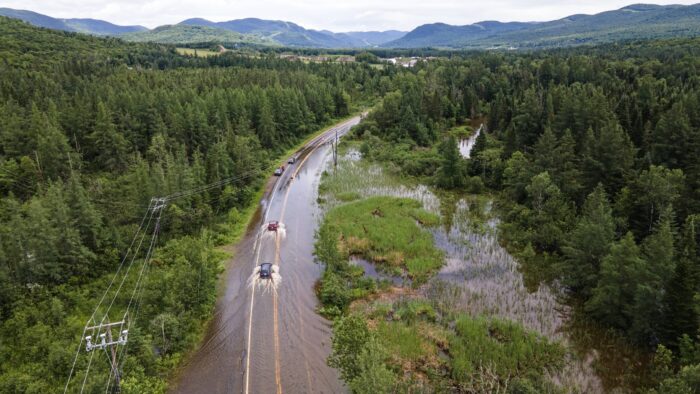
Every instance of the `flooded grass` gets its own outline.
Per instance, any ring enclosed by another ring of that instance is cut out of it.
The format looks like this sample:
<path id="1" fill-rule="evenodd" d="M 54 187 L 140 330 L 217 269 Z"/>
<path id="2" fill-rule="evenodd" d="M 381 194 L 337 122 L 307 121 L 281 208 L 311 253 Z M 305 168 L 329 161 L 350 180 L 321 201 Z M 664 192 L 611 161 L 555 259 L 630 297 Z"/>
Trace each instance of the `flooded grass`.
<path id="1" fill-rule="evenodd" d="M 403 198 L 409 198 L 420 202 L 424 210 L 435 215 L 440 215 L 440 199 L 424 185 L 411 185 L 388 173 L 380 166 L 355 159 L 359 153 L 356 149 L 350 148 L 340 157 L 336 173 L 331 166 L 323 173 L 319 189 L 319 198 L 323 201 L 322 208 L 327 211 L 345 202 L 349 196 L 351 200 L 376 196 L 383 196 Z"/>
<path id="2" fill-rule="evenodd" d="M 402 182 L 377 165 L 357 159 L 357 151 L 351 148 L 340 158 L 336 174 L 324 173 L 320 189 L 324 209 L 329 209 L 344 203 L 348 196 L 352 196 L 352 200 L 376 196 L 387 196 L 408 198 L 418 201 L 424 210 L 441 218 L 441 225 L 430 229 L 435 243 L 445 254 L 445 262 L 436 276 L 420 289 L 423 295 L 434 304 L 453 314 L 465 314 L 474 318 L 486 316 L 514 321 L 545 338 L 563 343 L 568 350 L 566 362 L 562 369 L 550 372 L 550 377 L 560 388 L 570 392 L 603 392 L 603 385 L 594 368 L 599 359 L 599 354 L 588 349 L 574 349 L 566 325 L 571 310 L 557 299 L 555 292 L 546 285 L 536 286 L 530 290 L 526 287 L 518 262 L 498 242 L 497 226 L 499 222 L 492 209 L 492 201 L 484 196 L 462 196 L 449 193 L 436 193 L 424 185 Z"/>
<path id="3" fill-rule="evenodd" d="M 439 222 L 438 216 L 422 210 L 420 202 L 411 199 L 375 196 L 335 207 L 326 214 L 322 230 L 337 235 L 336 246 L 343 259 L 348 259 L 352 256 L 360 256 L 375 263 L 384 270 L 391 272 L 401 268 L 411 279 L 423 284 L 443 263 L 443 254 L 434 245 L 434 240 L 429 231 L 421 228 L 421 226 L 436 226 Z"/>
<path id="4" fill-rule="evenodd" d="M 461 138 L 459 144 L 459 150 L 461 155 L 466 158 L 470 158 L 471 151 L 475 144 L 477 139 L 482 131 L 483 124 L 470 136 Z"/>

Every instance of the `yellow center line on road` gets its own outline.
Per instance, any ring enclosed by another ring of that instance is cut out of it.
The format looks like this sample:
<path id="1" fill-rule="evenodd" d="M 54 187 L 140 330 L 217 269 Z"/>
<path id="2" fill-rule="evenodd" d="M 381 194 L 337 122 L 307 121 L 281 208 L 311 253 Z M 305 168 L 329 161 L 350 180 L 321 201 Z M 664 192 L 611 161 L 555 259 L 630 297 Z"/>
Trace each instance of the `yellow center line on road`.
<path id="1" fill-rule="evenodd" d="M 273 306 L 274 312 L 273 316 L 274 336 L 275 360 L 275 376 L 277 388 L 277 394 L 282 394 L 281 377 L 281 372 L 279 352 L 279 341 L 278 318 L 278 302 L 276 290 L 273 290 Z M 280 256 L 280 240 L 279 233 L 275 232 L 275 247 L 274 264 L 279 266 Z"/>
<path id="2" fill-rule="evenodd" d="M 247 343 L 245 377 L 245 394 L 249 394 L 250 366 L 251 343 L 252 335 L 252 328 L 255 293 L 255 288 L 254 284 L 251 288 L 251 299 L 249 311 L 249 319 L 247 341 Z M 256 242 L 254 247 L 256 250 L 256 256 L 253 268 L 257 267 L 259 262 L 263 230 L 259 228 Z M 278 189 L 277 184 L 275 185 L 269 199 L 268 205 L 263 216 L 263 223 L 266 219 L 273 201 Z"/>
<path id="3" fill-rule="evenodd" d="M 274 334 L 275 356 L 275 375 L 277 390 L 277 394 L 282 394 L 280 361 L 279 352 L 278 308 L 277 295 L 276 290 L 273 294 L 273 305 L 274 313 L 273 318 Z M 290 178 L 290 182 L 296 177 L 306 161 L 312 154 L 329 140 L 328 135 L 339 128 L 345 127 L 355 119 L 353 118 L 332 128 L 326 133 L 311 142 L 314 146 L 311 150 L 298 165 Z M 247 356 L 246 365 L 245 394 L 249 394 L 249 380 L 250 358 L 252 327 L 252 321 L 255 290 L 255 286 L 253 286 L 252 291 L 249 316 Z M 279 223 L 285 223 L 283 222 L 290 190 L 288 186 L 284 198 L 281 213 L 278 219 Z M 277 234 L 275 236 L 275 264 L 279 266 L 280 258 L 280 240 Z M 270 198 L 265 214 L 263 218 L 263 222 L 267 219 L 267 215 L 271 206 L 278 188 L 279 183 L 276 183 Z M 255 267 L 258 267 L 261 245 L 261 238 L 262 230 L 260 230 L 258 237 L 255 263 Z M 308 360 L 304 356 L 307 375 L 307 379 L 309 382 L 309 390 L 311 390 L 309 365 Z"/>
<path id="4" fill-rule="evenodd" d="M 282 394 L 281 377 L 281 372 L 279 350 L 278 308 L 277 293 L 273 291 L 273 316 L 274 336 L 275 358 L 275 376 L 277 387 L 277 394 Z M 280 223 L 284 223 L 284 217 L 291 188 L 288 186 L 285 193 L 281 213 L 278 219 Z M 295 178 L 298 172 L 310 155 L 312 155 L 318 147 L 324 144 L 320 143 L 310 151 L 297 167 L 290 178 L 290 182 Z M 275 235 L 275 251 L 274 258 L 275 264 L 279 266 L 280 262 L 280 238 L 278 234 Z M 309 373 L 308 362 L 305 358 L 307 377 Z"/>

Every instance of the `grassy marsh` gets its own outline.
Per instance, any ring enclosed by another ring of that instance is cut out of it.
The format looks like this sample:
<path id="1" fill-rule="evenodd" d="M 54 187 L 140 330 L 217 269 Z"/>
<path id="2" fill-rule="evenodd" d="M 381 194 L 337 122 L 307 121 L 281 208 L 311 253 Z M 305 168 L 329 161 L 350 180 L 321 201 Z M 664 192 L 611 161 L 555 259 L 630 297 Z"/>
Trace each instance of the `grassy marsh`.
<path id="1" fill-rule="evenodd" d="M 492 208 L 492 201 L 488 196 L 459 194 L 436 191 L 411 179 L 401 179 L 382 166 L 362 159 L 352 144 L 342 149 L 337 169 L 329 168 L 322 178 L 319 193 L 323 209 L 330 213 L 338 207 L 359 204 L 365 199 L 379 196 L 414 199 L 424 211 L 439 218 L 439 225 L 429 227 L 434 243 L 444 254 L 444 263 L 435 276 L 417 290 L 413 296 L 426 300 L 438 310 L 443 323 L 435 325 L 436 329 L 455 321 L 489 321 L 509 322 L 540 339 L 562 344 L 566 357 L 556 368 L 547 368 L 539 371 L 547 376 L 547 381 L 566 391 L 583 392 L 602 392 L 601 382 L 593 370 L 596 355 L 584 352 L 576 357 L 568 343 L 565 324 L 569 310 L 556 299 L 555 292 L 546 286 L 527 289 L 517 260 L 498 243 L 498 220 Z M 364 305 L 359 313 L 378 314 L 384 318 L 370 320 L 381 335 L 386 336 L 386 344 L 392 354 L 402 354 L 402 346 L 418 349 L 442 349 L 444 343 L 429 340 L 418 335 L 421 331 L 395 319 L 395 307 L 390 303 L 373 307 Z M 422 367 L 412 371 L 420 375 L 408 379 L 414 383 L 451 367 L 444 363 L 435 365 L 432 350 L 427 350 L 419 356 L 437 369 L 429 371 Z M 494 374 L 493 366 L 477 364 L 477 373 L 482 379 Z M 391 361 L 392 365 L 425 365 L 400 358 Z M 399 332 L 408 339 L 393 338 L 390 334 Z M 363 297 L 377 298 L 375 291 Z M 388 308 L 392 312 L 388 315 L 380 313 Z M 367 260 L 373 261 L 371 255 L 366 255 Z M 436 381 L 431 381 L 431 387 L 435 387 Z"/>
<path id="2" fill-rule="evenodd" d="M 420 203 L 412 199 L 387 197 L 372 197 L 338 206 L 327 212 L 322 231 L 328 231 L 337 235 L 336 246 L 342 258 L 347 259 L 355 254 L 377 264 L 388 271 L 403 270 L 411 279 L 423 282 L 442 265 L 443 255 L 435 246 L 431 233 L 419 226 L 435 226 L 440 222 L 438 217 L 423 210 Z"/>

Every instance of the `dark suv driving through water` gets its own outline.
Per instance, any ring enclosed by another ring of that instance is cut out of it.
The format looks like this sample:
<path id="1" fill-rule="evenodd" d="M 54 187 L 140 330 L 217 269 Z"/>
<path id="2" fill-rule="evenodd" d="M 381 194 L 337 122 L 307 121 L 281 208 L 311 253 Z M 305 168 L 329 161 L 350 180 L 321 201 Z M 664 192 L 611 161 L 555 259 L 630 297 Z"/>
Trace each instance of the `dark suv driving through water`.
<path id="1" fill-rule="evenodd" d="M 260 265 L 260 270 L 259 274 L 261 279 L 269 279 L 271 278 L 272 270 L 272 264 L 270 263 L 264 263 Z"/>

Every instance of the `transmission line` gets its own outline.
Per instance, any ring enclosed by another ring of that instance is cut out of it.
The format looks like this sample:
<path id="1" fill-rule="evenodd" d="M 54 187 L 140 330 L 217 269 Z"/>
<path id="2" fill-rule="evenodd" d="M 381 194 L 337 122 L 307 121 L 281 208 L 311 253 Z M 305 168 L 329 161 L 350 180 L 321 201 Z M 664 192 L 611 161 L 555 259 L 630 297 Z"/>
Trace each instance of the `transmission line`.
<path id="1" fill-rule="evenodd" d="M 174 200 L 188 197 L 202 193 L 253 177 L 259 173 L 259 169 L 251 169 L 234 176 L 189 189 L 170 194 L 165 197 L 152 198 L 126 252 L 109 284 L 84 327 L 83 331 L 63 393 L 67 393 L 83 343 L 87 342 L 86 350 L 91 353 L 81 387 L 81 394 L 85 387 L 94 355 L 93 350 L 103 348 L 108 358 L 107 347 L 112 350 L 112 356 L 109 361 L 111 366 L 106 385 L 106 393 L 110 388 L 114 377 L 118 389 L 120 374 L 128 354 L 127 339 L 128 331 L 137 318 L 140 308 L 146 278 L 150 268 L 151 259 L 156 246 L 162 223 L 163 211 L 167 203 Z M 141 268 L 136 278 L 134 287 L 125 310 L 121 321 L 114 323 L 104 323 L 123 288 L 136 261 L 154 217 L 155 222 Z M 117 287 L 99 323 L 95 319 L 108 294 L 117 281 L 122 271 L 124 271 Z M 112 327 L 119 326 L 121 332 L 117 341 L 113 341 L 111 337 Z M 93 343 L 92 335 L 85 336 L 89 332 L 98 334 L 101 341 Z M 222 195 L 206 198 L 210 202 L 220 201 Z M 106 203 L 119 204 L 115 201 L 106 200 Z M 118 345 L 123 345 L 117 350 L 113 347 Z M 105 335 L 109 336 L 108 343 Z M 126 264 L 130 255 L 130 262 Z"/>

